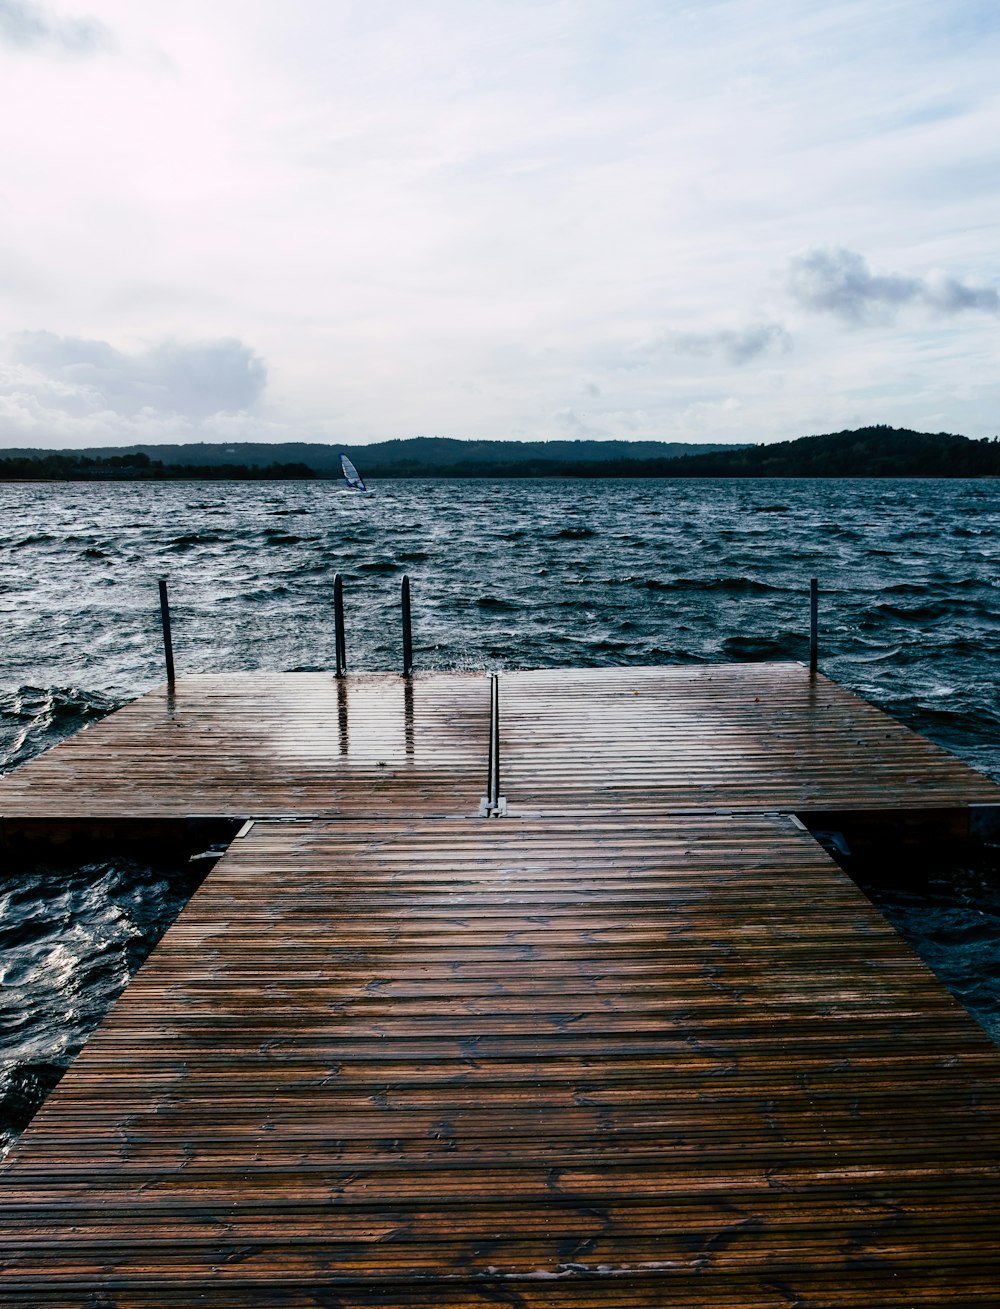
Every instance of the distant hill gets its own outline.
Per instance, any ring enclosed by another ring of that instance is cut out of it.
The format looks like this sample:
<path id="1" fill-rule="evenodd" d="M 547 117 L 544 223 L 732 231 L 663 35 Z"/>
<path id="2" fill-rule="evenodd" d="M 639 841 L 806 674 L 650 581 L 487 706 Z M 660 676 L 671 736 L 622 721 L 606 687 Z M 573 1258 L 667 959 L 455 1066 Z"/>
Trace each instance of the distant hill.
<path id="1" fill-rule="evenodd" d="M 559 477 L 965 477 L 1000 476 L 1000 440 L 975 440 L 949 433 L 930 434 L 884 426 L 874 426 L 767 445 L 698 446 L 684 443 L 607 441 L 490 442 L 421 437 L 358 447 L 295 443 L 151 445 L 71 451 L 0 450 L 0 480 L 25 479 L 278 479 L 340 476 L 339 455 L 343 449 L 355 460 L 367 480 L 414 477 L 484 477 L 488 478 Z"/>
<path id="2" fill-rule="evenodd" d="M 1000 442 L 997 438 L 976 440 L 949 433 L 931 434 L 881 425 L 722 452 L 692 454 L 680 459 L 641 461 L 633 475 L 681 477 L 963 477 L 1000 476 Z"/>
<path id="3" fill-rule="evenodd" d="M 5 457 L 0 453 L 0 481 L 49 481 L 200 480 L 299 480 L 316 478 L 318 474 L 303 463 L 290 463 L 262 465 L 228 464 L 224 466 L 205 464 L 164 464 L 141 452 L 101 457 L 80 453 L 36 452 L 27 456 L 11 452 Z"/>
<path id="4" fill-rule="evenodd" d="M 193 468 L 200 466 L 262 468 L 274 465 L 304 465 L 321 475 L 340 475 L 340 453 L 345 452 L 357 463 L 365 479 L 420 476 L 529 476 L 568 475 L 566 467 L 605 465 L 623 460 L 670 459 L 693 453 L 727 451 L 742 448 L 738 445 L 645 441 L 578 441 L 560 440 L 548 442 L 476 441 L 434 437 L 415 437 L 361 446 L 296 443 L 242 443 L 140 444 L 121 447 L 95 447 L 76 450 L 0 449 L 0 459 L 42 459 L 57 455 L 95 460 L 119 460 L 128 455 L 144 455 L 163 466 Z"/>

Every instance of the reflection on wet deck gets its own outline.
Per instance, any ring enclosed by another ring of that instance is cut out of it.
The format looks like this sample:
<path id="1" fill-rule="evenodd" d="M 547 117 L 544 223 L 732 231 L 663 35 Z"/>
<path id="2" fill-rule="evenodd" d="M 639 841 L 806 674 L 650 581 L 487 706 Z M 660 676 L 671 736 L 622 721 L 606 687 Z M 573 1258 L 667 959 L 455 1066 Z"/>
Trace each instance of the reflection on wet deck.
<path id="1" fill-rule="evenodd" d="M 0 780 L 0 815 L 15 817 L 41 815 L 162 817 L 213 814 L 246 817 L 391 813 L 420 815 L 476 813 L 486 773 L 483 751 L 489 724 L 488 686 L 481 674 L 436 674 L 405 679 L 395 675 L 355 675 L 340 680 L 325 674 L 197 675 L 179 680 L 173 693 L 158 689 Z"/>

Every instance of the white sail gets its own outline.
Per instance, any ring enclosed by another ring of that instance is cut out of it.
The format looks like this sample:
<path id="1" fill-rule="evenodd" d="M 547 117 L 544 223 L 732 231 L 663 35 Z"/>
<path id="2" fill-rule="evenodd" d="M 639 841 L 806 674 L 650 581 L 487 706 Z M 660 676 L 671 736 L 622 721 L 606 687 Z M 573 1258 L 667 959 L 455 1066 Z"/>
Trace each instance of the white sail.
<path id="1" fill-rule="evenodd" d="M 340 457 L 343 473 L 348 486 L 355 490 L 367 491 L 367 487 L 351 461 L 343 452 Z"/>

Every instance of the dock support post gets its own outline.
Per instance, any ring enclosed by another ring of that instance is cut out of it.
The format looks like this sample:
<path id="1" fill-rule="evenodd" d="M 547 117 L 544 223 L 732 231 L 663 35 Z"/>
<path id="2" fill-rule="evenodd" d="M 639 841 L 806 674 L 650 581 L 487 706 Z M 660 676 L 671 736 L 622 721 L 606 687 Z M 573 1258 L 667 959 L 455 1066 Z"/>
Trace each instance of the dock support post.
<path id="1" fill-rule="evenodd" d="M 812 578 L 810 582 L 810 647 L 809 666 L 810 676 L 815 677 L 818 670 L 818 579 Z"/>
<path id="2" fill-rule="evenodd" d="M 345 627 L 344 623 L 343 586 L 339 572 L 334 579 L 335 652 L 336 668 L 336 677 L 341 678 L 345 676 L 347 671 Z"/>
<path id="3" fill-rule="evenodd" d="M 410 586 L 408 575 L 404 575 L 402 580 L 401 597 L 402 631 L 403 663 L 402 676 L 407 677 L 411 676 L 413 666 Z"/>
<path id="4" fill-rule="evenodd" d="M 171 624 L 168 595 L 167 580 L 161 577 L 158 581 L 161 620 L 168 687 L 171 691 L 175 684 L 175 671 L 173 658 Z"/>

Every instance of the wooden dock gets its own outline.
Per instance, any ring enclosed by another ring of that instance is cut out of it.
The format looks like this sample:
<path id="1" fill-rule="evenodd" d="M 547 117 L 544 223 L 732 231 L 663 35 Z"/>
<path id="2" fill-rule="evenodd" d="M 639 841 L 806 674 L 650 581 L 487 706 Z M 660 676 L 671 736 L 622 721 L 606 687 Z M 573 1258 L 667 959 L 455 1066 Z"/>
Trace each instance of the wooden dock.
<path id="1" fill-rule="evenodd" d="M 289 1309 L 615 1307 L 1000 1305 L 1000 1053 L 791 814 L 837 810 L 953 812 L 1000 803 L 995 785 L 833 684 L 792 664 L 508 673 L 501 680 L 501 759 L 507 818 L 477 818 L 484 782 L 489 699 L 482 675 L 331 679 L 320 675 L 193 678 L 138 702 L 0 781 L 3 830 L 22 837 L 37 825 L 213 815 L 256 819 L 221 859 L 47 1101 L 0 1173 L 0 1305 L 30 1307 L 279 1306 Z"/>

